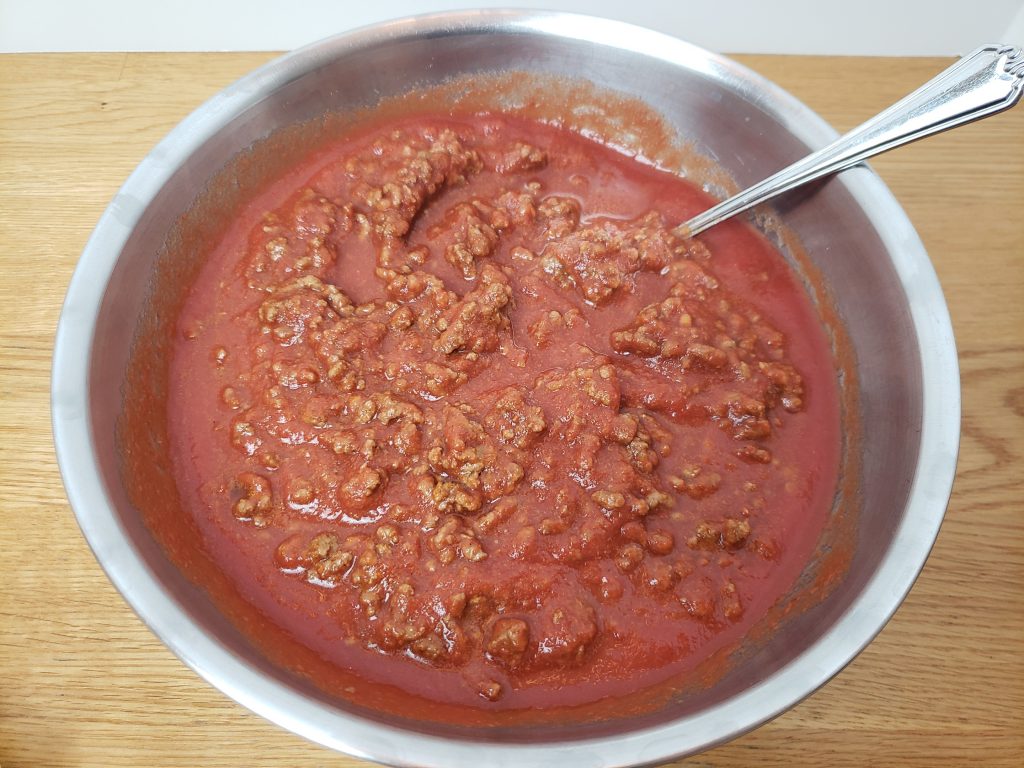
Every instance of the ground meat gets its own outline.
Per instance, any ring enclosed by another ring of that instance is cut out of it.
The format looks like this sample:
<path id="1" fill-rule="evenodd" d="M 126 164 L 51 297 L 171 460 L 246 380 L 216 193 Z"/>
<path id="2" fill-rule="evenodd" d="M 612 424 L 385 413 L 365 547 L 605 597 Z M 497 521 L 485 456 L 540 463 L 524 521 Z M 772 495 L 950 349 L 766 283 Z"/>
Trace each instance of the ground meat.
<path id="1" fill-rule="evenodd" d="M 578 227 L 581 212 L 579 203 L 575 199 L 551 195 L 544 198 L 537 208 L 537 219 L 544 227 L 544 237 L 549 240 L 567 237 Z M 557 258 L 557 253 L 553 255 Z"/>
<path id="2" fill-rule="evenodd" d="M 541 268 L 561 284 L 574 284 L 588 302 L 598 305 L 605 303 L 640 271 L 657 272 L 663 269 L 677 256 L 684 252 L 685 246 L 674 238 L 656 214 L 649 214 L 636 221 L 624 224 L 611 219 L 580 229 L 574 228 L 579 216 L 578 205 L 575 201 L 549 197 L 537 212 L 549 222 L 547 233 L 552 240 L 543 250 Z"/>
<path id="3" fill-rule="evenodd" d="M 521 449 L 527 448 L 534 444 L 546 426 L 543 410 L 539 406 L 528 405 L 523 391 L 516 387 L 510 387 L 500 392 L 494 405 L 488 414 L 485 422 L 491 434 L 496 435 L 501 442 L 512 445 Z"/>
<path id="4" fill-rule="evenodd" d="M 434 329 L 442 314 L 458 301 L 458 297 L 454 292 L 447 289 L 442 281 L 435 275 L 419 271 L 403 274 L 388 270 L 379 270 L 378 275 L 385 283 L 386 295 L 410 312 L 411 325 L 421 332 Z M 411 327 L 407 325 L 401 331 Z"/>
<path id="5" fill-rule="evenodd" d="M 243 472 L 236 478 L 232 494 L 238 496 L 231 509 L 239 520 L 250 521 L 259 526 L 268 524 L 268 518 L 272 509 L 272 500 L 270 483 L 265 477 L 249 472 Z"/>
<path id="6" fill-rule="evenodd" d="M 529 326 L 528 332 L 534 343 L 539 347 L 546 347 L 552 339 L 560 335 L 566 329 L 570 330 L 586 324 L 579 311 L 575 309 L 570 309 L 564 312 L 553 310 L 548 311 L 538 320 Z"/>
<path id="7" fill-rule="evenodd" d="M 582 660 L 589 644 L 597 634 L 598 629 L 594 609 L 579 598 L 551 604 L 538 617 L 538 640 L 535 653 L 543 661 L 545 666 L 553 665 L 577 664 Z"/>
<path id="8" fill-rule="evenodd" d="M 544 167 L 548 161 L 548 154 L 542 149 L 522 141 L 518 141 L 500 154 L 495 164 L 495 170 L 499 173 L 503 174 L 533 171 Z"/>
<path id="9" fill-rule="evenodd" d="M 241 273 L 250 287 L 263 290 L 268 290 L 297 275 L 321 276 L 336 261 L 338 241 L 352 231 L 354 221 L 352 207 L 335 203 L 307 188 L 300 195 L 298 200 L 287 214 L 272 212 L 265 215 L 262 225 L 253 231 L 247 256 L 240 264 Z"/>
<path id="10" fill-rule="evenodd" d="M 716 492 L 720 487 L 722 478 L 719 473 L 712 471 L 705 471 L 700 465 L 691 465 L 684 468 L 679 475 L 669 475 L 669 480 L 673 488 L 686 494 L 694 499 L 702 499 Z"/>
<path id="11" fill-rule="evenodd" d="M 737 440 L 763 440 L 772 433 L 769 411 L 781 404 L 789 413 L 801 411 L 803 403 L 803 382 L 796 369 L 779 359 L 782 342 L 779 332 L 766 323 L 759 313 L 730 296 L 724 295 L 717 280 L 695 261 L 684 260 L 671 265 L 668 274 L 674 281 L 666 299 L 642 309 L 630 325 L 611 333 L 611 344 L 616 351 L 678 366 L 680 371 L 699 378 L 693 384 L 694 391 L 709 389 L 709 396 L 701 400 L 708 415 Z M 748 460 L 764 463 L 756 447 L 737 454 Z"/>
<path id="12" fill-rule="evenodd" d="M 321 164 L 306 184 L 263 213 L 229 254 L 186 325 L 200 329 L 186 343 L 204 346 L 175 389 L 191 397 L 174 412 L 192 431 L 181 443 L 205 504 L 226 514 L 210 535 L 229 528 L 254 535 L 230 544 L 249 558 L 240 572 L 267 575 L 260 565 L 269 558 L 292 589 L 274 605 L 296 600 L 300 611 L 335 623 L 309 641 L 328 657 L 354 647 L 394 662 L 450 671 L 457 684 L 489 706 L 531 686 L 614 676 L 659 663 L 674 664 L 725 627 L 751 620 L 785 548 L 773 521 L 807 512 L 800 496 L 817 475 L 791 459 L 815 448 L 814 430 L 800 426 L 809 402 L 804 363 L 791 357 L 787 336 L 757 308 L 754 272 L 739 281 L 699 242 L 679 240 L 670 230 L 683 212 L 661 208 L 662 186 L 642 187 L 624 170 L 616 178 L 635 194 L 606 189 L 603 175 L 618 166 L 610 154 L 599 163 L 554 128 L 514 129 L 494 116 L 462 122 L 445 119 L 406 123 L 366 136 Z"/>
<path id="13" fill-rule="evenodd" d="M 377 186 L 361 180 L 354 186 L 353 193 L 361 208 L 367 211 L 370 232 L 379 239 L 398 238 L 407 234 L 413 221 L 428 199 L 445 186 L 463 183 L 467 175 L 480 171 L 481 163 L 479 156 L 474 150 L 467 148 L 452 130 L 441 130 L 437 136 L 426 135 L 412 138 L 398 155 L 382 155 L 385 159 L 376 175 L 384 177 L 384 181 Z"/>
<path id="14" fill-rule="evenodd" d="M 513 662 L 520 657 L 527 648 L 529 640 L 529 628 L 525 621 L 520 619 L 500 618 L 495 621 L 487 647 L 487 652 L 492 656 L 497 657 L 507 662 Z"/>
<path id="15" fill-rule="evenodd" d="M 454 240 L 445 247 L 444 253 L 447 261 L 461 271 L 465 278 L 474 278 L 478 272 L 477 262 L 491 255 L 499 240 L 500 233 L 512 224 L 506 211 L 476 199 L 470 202 L 459 204 L 449 211 L 442 223 L 431 230 L 429 235 L 435 243 L 443 235 Z"/>
<path id="16" fill-rule="evenodd" d="M 479 287 L 470 292 L 460 301 L 451 307 L 435 324 L 440 333 L 434 344 L 435 349 L 447 355 L 460 351 L 467 351 L 472 353 L 489 352 L 497 348 L 499 341 L 499 332 L 508 328 L 508 317 L 502 312 L 511 298 L 511 289 L 502 271 L 488 265 L 481 271 Z"/>
<path id="17" fill-rule="evenodd" d="M 750 534 L 751 529 L 748 520 L 727 518 L 720 523 L 701 522 L 697 527 L 694 533 L 687 541 L 687 545 L 693 549 L 735 549 L 744 546 Z"/>

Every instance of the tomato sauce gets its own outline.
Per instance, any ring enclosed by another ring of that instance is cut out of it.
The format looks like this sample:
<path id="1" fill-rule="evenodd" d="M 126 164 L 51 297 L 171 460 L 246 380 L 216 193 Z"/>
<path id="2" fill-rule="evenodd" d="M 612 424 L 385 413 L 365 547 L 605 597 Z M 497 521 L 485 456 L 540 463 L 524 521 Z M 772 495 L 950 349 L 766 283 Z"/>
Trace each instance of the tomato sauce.
<path id="1" fill-rule="evenodd" d="M 833 355 L 815 308 L 781 255 L 747 226 L 730 222 L 695 240 L 681 240 L 670 229 L 710 204 L 708 197 L 684 180 L 564 129 L 498 114 L 416 116 L 362 130 L 325 149 L 262 191 L 211 251 L 181 310 L 171 359 L 168 416 L 172 471 L 187 515 L 218 566 L 268 625 L 281 628 L 327 664 L 440 704 L 500 712 L 582 705 L 685 677 L 712 655 L 737 643 L 793 585 L 809 559 L 833 502 L 839 462 L 839 401 Z M 330 689 L 330 675 L 306 673 Z"/>

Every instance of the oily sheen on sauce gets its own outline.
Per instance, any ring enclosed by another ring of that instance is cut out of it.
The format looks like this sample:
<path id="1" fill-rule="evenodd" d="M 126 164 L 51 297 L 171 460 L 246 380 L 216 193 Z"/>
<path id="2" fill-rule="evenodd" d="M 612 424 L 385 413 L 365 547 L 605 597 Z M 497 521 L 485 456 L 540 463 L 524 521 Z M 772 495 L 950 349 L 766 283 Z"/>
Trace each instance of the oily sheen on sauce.
<path id="1" fill-rule="evenodd" d="M 263 190 L 212 249 L 178 317 L 171 359 L 168 420 L 173 472 L 182 502 L 211 556 L 265 623 L 281 628 L 328 664 L 429 701 L 496 711 L 575 706 L 685 678 L 714 653 L 737 643 L 791 587 L 810 557 L 833 500 L 839 457 L 839 405 L 832 354 L 820 321 L 804 290 L 781 256 L 749 228 L 735 221 L 693 241 L 677 240 L 669 229 L 708 205 L 705 195 L 683 180 L 563 129 L 502 115 L 422 115 L 360 129 Z"/>

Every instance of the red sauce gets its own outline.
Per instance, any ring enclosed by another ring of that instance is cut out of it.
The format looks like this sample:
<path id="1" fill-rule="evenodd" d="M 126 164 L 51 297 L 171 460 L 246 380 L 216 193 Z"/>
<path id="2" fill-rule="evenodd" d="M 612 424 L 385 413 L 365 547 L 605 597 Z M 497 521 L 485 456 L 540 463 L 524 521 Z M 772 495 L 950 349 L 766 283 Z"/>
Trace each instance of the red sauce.
<path id="1" fill-rule="evenodd" d="M 273 184 L 250 204 L 209 256 L 180 313 L 170 372 L 169 425 L 173 474 L 185 508 L 214 560 L 253 608 L 329 664 L 437 703 L 503 711 L 580 705 L 681 678 L 717 652 L 736 644 L 792 586 L 810 558 L 835 493 L 839 447 L 838 396 L 831 350 L 814 308 L 780 254 L 740 223 L 724 225 L 694 241 L 679 240 L 670 229 L 710 203 L 689 183 L 573 133 L 521 119 L 486 114 L 459 118 L 422 116 L 351 135 Z"/>

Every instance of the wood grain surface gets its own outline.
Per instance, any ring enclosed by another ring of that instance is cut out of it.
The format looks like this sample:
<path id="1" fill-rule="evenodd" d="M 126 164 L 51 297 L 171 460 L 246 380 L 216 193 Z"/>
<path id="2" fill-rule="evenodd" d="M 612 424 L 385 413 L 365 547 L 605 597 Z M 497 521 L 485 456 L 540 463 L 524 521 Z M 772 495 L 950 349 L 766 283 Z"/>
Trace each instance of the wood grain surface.
<path id="1" fill-rule="evenodd" d="M 9 768 L 52 766 L 364 766 L 369 764 L 332 753 L 261 720 L 207 685 L 166 650 L 112 589 L 81 536 L 64 495 L 53 452 L 48 397 L 52 341 L 65 288 L 91 230 L 119 185 L 160 138 L 206 98 L 269 58 L 269 54 L 67 54 L 0 56 L 0 767 Z M 938 272 L 952 313 L 963 376 L 963 439 L 956 483 L 945 524 L 930 559 L 908 600 L 876 641 L 833 681 L 787 714 L 729 744 L 679 764 L 690 766 L 1024 765 L 1024 201 L 1024 110 L 1023 105 L 1011 112 L 897 151 L 874 162 L 920 232 Z M 839 129 L 848 128 L 908 92 L 948 64 L 947 60 L 774 57 L 739 57 L 741 61 L 792 91 Z"/>

